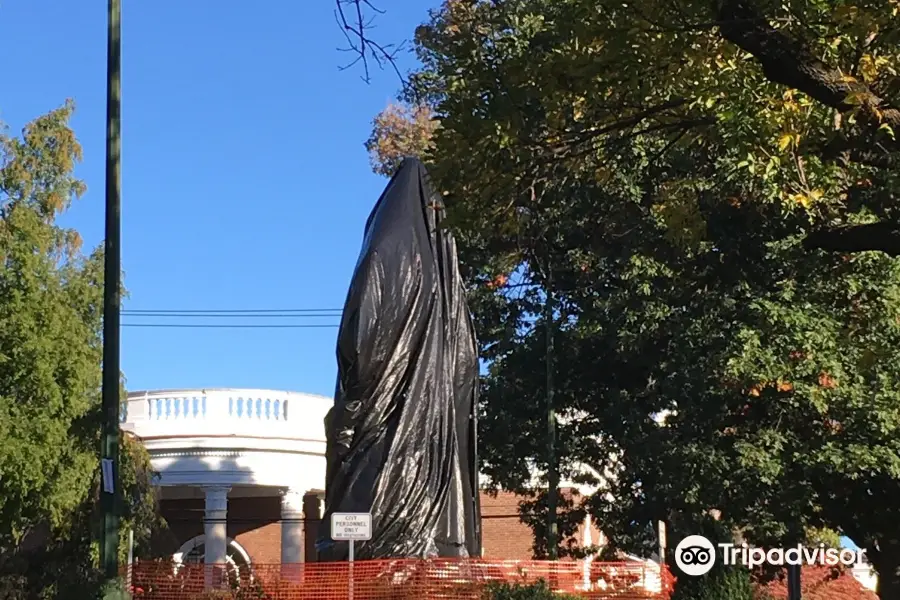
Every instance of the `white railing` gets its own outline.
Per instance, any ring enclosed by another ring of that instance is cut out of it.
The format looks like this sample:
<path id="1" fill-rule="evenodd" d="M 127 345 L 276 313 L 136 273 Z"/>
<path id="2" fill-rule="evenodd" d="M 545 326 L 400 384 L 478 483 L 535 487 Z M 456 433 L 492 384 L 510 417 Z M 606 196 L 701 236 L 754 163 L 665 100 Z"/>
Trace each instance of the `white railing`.
<path id="1" fill-rule="evenodd" d="M 289 430 L 298 434 L 305 430 L 315 440 L 324 434 L 322 420 L 331 403 L 331 399 L 305 394 L 268 390 L 221 389 L 217 390 L 168 390 L 131 393 L 121 407 L 121 423 L 139 435 L 146 431 L 156 435 L 167 431 L 207 433 L 235 433 L 255 430 L 264 435 L 269 428 L 273 428 L 271 432 Z"/>
<path id="2" fill-rule="evenodd" d="M 222 402 L 227 399 L 215 395 L 211 398 L 206 395 L 201 396 L 172 396 L 147 398 L 147 415 L 149 420 L 205 419 L 208 414 L 208 401 Z M 230 418 L 284 421 L 288 420 L 288 399 L 283 398 L 239 396 L 229 395 L 227 401 L 227 414 Z"/>

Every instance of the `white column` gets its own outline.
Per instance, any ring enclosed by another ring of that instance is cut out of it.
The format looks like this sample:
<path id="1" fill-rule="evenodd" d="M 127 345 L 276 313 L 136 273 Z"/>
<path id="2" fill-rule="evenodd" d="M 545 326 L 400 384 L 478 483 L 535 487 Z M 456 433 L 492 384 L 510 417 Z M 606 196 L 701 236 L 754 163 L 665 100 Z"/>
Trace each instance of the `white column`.
<path id="1" fill-rule="evenodd" d="M 582 540 L 582 548 L 588 548 L 593 545 L 592 536 L 592 523 L 590 514 L 585 514 L 583 525 Z M 593 557 L 593 553 L 585 557 L 583 563 L 583 582 L 584 590 L 587 591 L 591 589 L 591 583 L 590 570 Z"/>
<path id="2" fill-rule="evenodd" d="M 224 486 L 204 487 L 205 495 L 205 512 L 204 516 L 205 550 L 204 562 L 207 566 L 206 586 L 218 586 L 222 581 L 219 572 L 224 576 L 224 569 L 211 567 L 215 565 L 223 566 L 226 561 L 227 543 L 227 495 L 231 488 Z"/>
<path id="3" fill-rule="evenodd" d="M 302 562 L 303 546 L 303 502 L 304 492 L 292 489 L 286 489 L 281 492 L 281 564 L 296 564 Z"/>
<path id="4" fill-rule="evenodd" d="M 281 569 L 283 579 L 297 580 L 302 572 L 304 540 L 303 511 L 303 504 L 304 492 L 289 488 L 281 491 Z"/>
<path id="5" fill-rule="evenodd" d="M 657 525 L 658 529 L 658 540 L 659 548 L 658 553 L 660 566 L 665 565 L 666 560 L 667 542 L 667 536 L 666 525 L 664 521 L 660 520 Z"/>
<path id="6" fill-rule="evenodd" d="M 582 543 L 582 548 L 588 548 L 593 545 L 592 538 L 592 523 L 590 514 L 586 514 L 584 520 L 583 524 Z"/>

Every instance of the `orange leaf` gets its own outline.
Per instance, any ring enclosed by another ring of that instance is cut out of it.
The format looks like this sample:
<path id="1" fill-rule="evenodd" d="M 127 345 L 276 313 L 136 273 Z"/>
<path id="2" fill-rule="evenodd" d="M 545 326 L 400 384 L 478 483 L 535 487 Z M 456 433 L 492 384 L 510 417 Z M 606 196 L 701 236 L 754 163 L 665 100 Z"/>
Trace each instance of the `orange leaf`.
<path id="1" fill-rule="evenodd" d="M 487 284 L 489 288 L 493 289 L 501 287 L 505 285 L 508 281 L 508 277 L 501 274 L 496 277 L 490 282 Z"/>
<path id="2" fill-rule="evenodd" d="M 824 388 L 828 389 L 832 389 L 837 387 L 837 383 L 835 379 L 830 376 L 827 372 L 822 372 L 819 376 L 818 381 L 819 385 Z"/>

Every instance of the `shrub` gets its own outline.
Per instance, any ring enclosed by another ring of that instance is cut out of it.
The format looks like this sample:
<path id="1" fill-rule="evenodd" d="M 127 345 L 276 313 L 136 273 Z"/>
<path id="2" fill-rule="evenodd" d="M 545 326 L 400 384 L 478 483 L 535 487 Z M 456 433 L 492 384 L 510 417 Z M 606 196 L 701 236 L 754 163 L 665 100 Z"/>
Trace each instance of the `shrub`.
<path id="1" fill-rule="evenodd" d="M 0 575 L 0 600 L 23 600 L 27 598 L 26 589 L 28 584 L 27 577 L 16 575 Z"/>
<path id="2" fill-rule="evenodd" d="M 698 577 L 680 576 L 671 600 L 754 600 L 754 591 L 750 573 L 747 569 L 739 567 L 716 568 L 706 575 Z"/>
<path id="3" fill-rule="evenodd" d="M 482 596 L 483 600 L 578 600 L 575 596 L 561 594 L 553 592 L 545 581 L 541 580 L 533 584 L 510 584 L 506 583 L 490 584 L 485 588 Z"/>
<path id="4" fill-rule="evenodd" d="M 227 590 L 208 590 L 196 597 L 196 600 L 234 600 L 235 596 L 233 593 Z"/>
<path id="5" fill-rule="evenodd" d="M 117 579 L 103 585 L 100 590 L 100 594 L 98 598 L 101 600 L 131 600 L 131 595 L 127 589 L 125 582 L 121 579 Z"/>

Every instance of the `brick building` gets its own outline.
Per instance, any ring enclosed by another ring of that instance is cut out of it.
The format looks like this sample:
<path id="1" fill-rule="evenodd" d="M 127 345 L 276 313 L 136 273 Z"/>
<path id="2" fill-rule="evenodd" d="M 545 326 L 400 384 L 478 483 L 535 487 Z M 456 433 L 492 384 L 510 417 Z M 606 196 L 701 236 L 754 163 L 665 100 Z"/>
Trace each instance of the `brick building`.
<path id="1" fill-rule="evenodd" d="M 264 564 L 279 564 L 282 556 L 282 534 L 281 507 L 278 497 L 263 495 L 254 497 L 243 495 L 228 499 L 228 517 L 226 532 L 229 559 L 237 563 Z M 485 492 L 481 494 L 482 513 L 483 557 L 502 559 L 529 559 L 533 557 L 533 534 L 531 529 L 522 522 L 518 514 L 519 497 L 506 491 L 495 494 Z M 170 539 L 158 541 L 157 549 L 167 554 L 178 555 L 184 561 L 194 549 L 194 560 L 200 559 L 203 552 L 205 497 L 199 491 L 194 497 L 168 498 L 161 501 L 162 513 L 169 523 Z M 301 522 L 303 541 L 302 561 L 315 560 L 314 542 L 317 536 L 319 495 L 313 492 L 307 496 Z M 600 534 L 593 526 L 590 539 L 595 543 L 600 539 Z M 581 540 L 584 532 L 583 525 L 576 536 Z"/>

